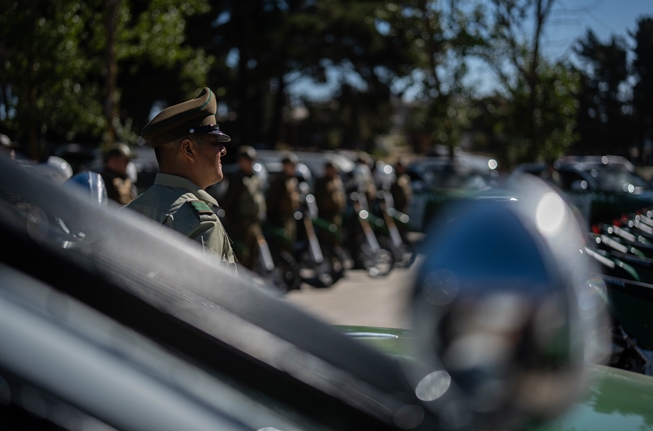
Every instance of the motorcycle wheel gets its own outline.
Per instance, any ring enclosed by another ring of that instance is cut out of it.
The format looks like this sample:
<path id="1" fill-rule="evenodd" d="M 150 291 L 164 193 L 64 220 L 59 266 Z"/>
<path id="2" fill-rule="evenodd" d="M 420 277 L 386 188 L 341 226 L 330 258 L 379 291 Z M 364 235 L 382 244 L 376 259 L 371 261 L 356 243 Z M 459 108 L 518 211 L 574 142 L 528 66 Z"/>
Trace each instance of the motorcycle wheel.
<path id="1" fill-rule="evenodd" d="M 304 266 L 302 270 L 302 281 L 316 288 L 328 288 L 334 284 L 336 280 L 332 272 L 330 262 L 326 261 L 320 264 L 311 263 L 312 266 Z"/>
<path id="2" fill-rule="evenodd" d="M 411 244 L 403 243 L 400 248 L 395 247 L 395 262 L 396 267 L 403 268 L 407 268 L 411 266 L 414 262 L 416 258 L 416 254 L 414 248 Z"/>
<path id="3" fill-rule="evenodd" d="M 374 278 L 387 276 L 393 268 L 395 262 L 393 254 L 387 246 L 383 244 L 382 238 L 379 238 L 379 243 L 380 247 L 375 253 L 367 243 L 361 244 L 358 254 L 358 258 L 364 268 L 367 272 L 369 276 Z"/>
<path id="4" fill-rule="evenodd" d="M 274 268 L 270 271 L 264 268 L 262 268 L 257 272 L 267 279 L 278 289 L 284 294 L 292 290 L 300 289 L 301 280 L 299 276 L 299 266 L 291 254 L 286 251 L 277 252 L 272 254 Z M 259 265 L 261 268 L 263 265 Z"/>
<path id="5" fill-rule="evenodd" d="M 399 268 L 407 268 L 415 261 L 416 255 L 412 245 L 404 242 L 399 246 L 396 246 L 389 236 L 379 235 L 377 238 L 381 247 L 391 251 L 394 259 L 394 267 Z"/>

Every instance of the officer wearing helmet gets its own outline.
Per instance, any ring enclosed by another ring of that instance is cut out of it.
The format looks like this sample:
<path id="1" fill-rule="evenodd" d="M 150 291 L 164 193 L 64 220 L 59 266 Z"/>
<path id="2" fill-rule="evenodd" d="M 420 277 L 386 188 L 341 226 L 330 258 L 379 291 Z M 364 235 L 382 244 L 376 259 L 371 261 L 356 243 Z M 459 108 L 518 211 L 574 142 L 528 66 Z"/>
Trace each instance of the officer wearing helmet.
<path id="1" fill-rule="evenodd" d="M 256 150 L 250 146 L 241 146 L 239 149 L 237 162 L 239 169 L 237 173 L 229 178 L 229 185 L 225 196 L 222 202 L 226 210 L 225 214 L 226 226 L 230 235 L 234 242 L 234 250 L 239 261 L 246 269 L 254 270 L 259 256 L 258 238 L 262 235 L 261 226 L 261 220 L 265 216 L 266 206 L 263 190 L 263 184 L 258 176 L 254 172 L 254 164 L 257 154 Z"/>
<path id="2" fill-rule="evenodd" d="M 215 253 L 222 262 L 235 268 L 236 259 L 228 236 L 215 211 L 220 205 L 204 188 L 223 180 L 221 158 L 226 154 L 225 143 L 232 139 L 220 130 L 215 115 L 217 108 L 216 95 L 208 88 L 204 88 L 196 98 L 164 109 L 143 128 L 141 135 L 154 149 L 159 168 L 154 185 L 133 201 L 127 207 L 179 232 L 188 237 L 202 244 L 203 248 Z"/>
<path id="3" fill-rule="evenodd" d="M 133 153 L 127 145 L 122 143 L 114 146 L 107 151 L 104 156 L 104 169 L 100 172 L 106 186 L 108 198 L 117 202 L 122 205 L 127 205 L 136 198 L 136 189 L 135 185 L 128 175 L 127 170 L 128 165 L 133 158 Z"/>

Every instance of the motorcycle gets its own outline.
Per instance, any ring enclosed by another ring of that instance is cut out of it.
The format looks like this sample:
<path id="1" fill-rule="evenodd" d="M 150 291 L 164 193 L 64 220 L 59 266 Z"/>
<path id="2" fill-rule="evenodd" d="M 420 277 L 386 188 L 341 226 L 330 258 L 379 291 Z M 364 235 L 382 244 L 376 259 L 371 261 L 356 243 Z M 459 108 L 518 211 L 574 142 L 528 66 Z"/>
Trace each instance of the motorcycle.
<path id="1" fill-rule="evenodd" d="M 409 216 L 395 209 L 392 194 L 388 191 L 381 190 L 377 194 L 377 214 L 380 214 L 380 222 L 375 221 L 372 225 L 377 232 L 377 237 L 381 236 L 388 239 L 385 243 L 389 244 L 394 257 L 396 267 L 403 268 L 410 267 L 415 260 L 416 254 L 411 243 L 404 239 L 399 228 L 398 223 L 405 227 L 408 224 Z"/>
<path id="2" fill-rule="evenodd" d="M 314 196 L 308 192 L 307 184 L 303 181 L 300 185 L 300 199 L 301 207 L 294 213 L 294 217 L 297 222 L 297 239 L 293 243 L 288 239 L 283 228 L 263 223 L 263 235 L 258 241 L 261 253 L 259 273 L 270 278 L 275 285 L 285 292 L 298 289 L 303 281 L 313 287 L 320 288 L 330 287 L 344 276 L 346 257 L 336 250 L 326 250 L 320 243 L 313 221 L 317 213 Z M 283 246 L 269 248 L 268 242 L 284 245 Z"/>
<path id="3" fill-rule="evenodd" d="M 603 224 L 592 228 L 593 232 L 588 237 L 588 246 L 585 251 L 588 256 L 598 262 L 601 269 L 600 279 L 592 279 L 592 283 L 600 285 L 600 289 L 606 292 L 612 323 L 611 329 L 613 343 L 609 364 L 615 367 L 653 376 L 653 333 L 651 329 L 653 325 L 653 261 L 650 254 L 651 250 L 646 240 L 629 229 L 613 224 Z M 628 224 L 628 220 L 621 220 L 619 224 Z M 640 219 L 639 223 L 648 224 Z"/>
<path id="4" fill-rule="evenodd" d="M 388 238 L 382 237 L 377 237 L 371 223 L 378 224 L 383 221 L 375 216 L 368 210 L 367 201 L 363 193 L 353 192 L 349 194 L 348 207 L 345 213 L 345 225 L 347 230 L 346 239 L 346 245 L 354 262 L 354 267 L 362 268 L 366 270 L 369 276 L 374 277 L 388 276 L 394 266 L 395 260 L 392 251 L 392 245 Z"/>
<path id="5" fill-rule="evenodd" d="M 315 197 L 304 187 L 300 187 L 303 192 L 300 199 L 302 207 L 295 214 L 295 218 L 298 222 L 298 240 L 295 246 L 295 255 L 299 263 L 302 280 L 313 287 L 321 288 L 330 287 L 344 276 L 346 256 L 341 253 L 338 247 L 323 247 L 318 237 L 314 221 L 317 217 L 317 210 Z"/>
<path id="6" fill-rule="evenodd" d="M 284 241 L 288 241 L 282 229 L 268 224 L 263 224 L 262 227 L 263 232 L 257 236 L 257 241 L 259 248 L 259 257 L 256 268 L 256 272 L 268 280 L 282 292 L 286 293 L 292 290 L 299 290 L 302 280 L 299 275 L 300 271 L 299 265 L 291 253 L 280 247 L 276 247 L 270 248 L 268 240 L 273 238 L 273 242 Z"/>

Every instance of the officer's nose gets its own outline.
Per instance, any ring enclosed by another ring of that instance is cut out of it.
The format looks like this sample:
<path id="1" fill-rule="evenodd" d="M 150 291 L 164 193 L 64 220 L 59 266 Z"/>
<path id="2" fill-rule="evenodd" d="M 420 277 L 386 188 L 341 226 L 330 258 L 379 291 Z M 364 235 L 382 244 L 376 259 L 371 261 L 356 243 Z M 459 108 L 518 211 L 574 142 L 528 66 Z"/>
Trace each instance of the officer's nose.
<path id="1" fill-rule="evenodd" d="M 225 146 L 226 145 L 220 144 L 220 153 L 221 157 L 223 157 L 227 154 L 227 150 Z"/>

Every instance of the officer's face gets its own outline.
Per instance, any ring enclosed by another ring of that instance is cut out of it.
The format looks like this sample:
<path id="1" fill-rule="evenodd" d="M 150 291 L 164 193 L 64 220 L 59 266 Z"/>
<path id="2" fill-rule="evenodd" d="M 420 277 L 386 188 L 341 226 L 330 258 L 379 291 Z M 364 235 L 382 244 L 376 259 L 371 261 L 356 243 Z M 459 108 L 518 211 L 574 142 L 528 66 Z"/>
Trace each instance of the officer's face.
<path id="1" fill-rule="evenodd" d="M 210 185 L 218 182 L 223 179 L 223 174 L 221 161 L 221 157 L 227 154 L 223 143 L 219 141 L 210 135 L 208 135 L 197 140 L 199 154 L 198 161 L 198 168 L 200 172 L 206 179 L 206 183 Z"/>

